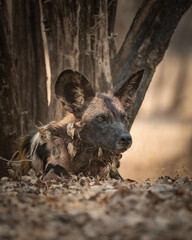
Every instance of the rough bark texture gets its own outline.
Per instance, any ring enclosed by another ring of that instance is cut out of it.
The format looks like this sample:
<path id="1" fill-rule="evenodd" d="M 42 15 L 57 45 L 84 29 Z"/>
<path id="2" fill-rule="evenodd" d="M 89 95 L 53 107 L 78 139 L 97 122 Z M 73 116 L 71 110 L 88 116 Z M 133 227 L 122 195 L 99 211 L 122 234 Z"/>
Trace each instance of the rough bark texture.
<path id="1" fill-rule="evenodd" d="M 63 115 L 61 108 L 56 102 L 54 94 L 54 84 L 60 72 L 67 68 L 70 68 L 84 73 L 91 82 L 94 88 L 100 91 L 108 90 L 111 86 L 111 79 L 109 51 L 108 30 L 108 0 L 100 1 L 58 1 L 60 0 L 52 1 L 43 1 L 42 0 L 43 18 L 48 44 L 48 50 L 50 59 L 52 84 L 51 88 L 52 94 L 50 110 L 50 117 L 56 119 L 60 119 Z M 110 10 L 117 7 L 111 4 Z"/>
<path id="2" fill-rule="evenodd" d="M 39 122 L 46 123 L 47 119 L 47 101 L 46 80 L 46 76 L 43 44 L 41 31 L 40 16 L 40 11 L 38 1 L 34 1 L 30 0 L 27 1 L 23 0 L 18 1 L 12 1 L 12 30 L 13 54 L 14 58 L 13 63 L 16 69 L 16 76 L 18 84 L 19 90 L 19 95 L 17 99 L 19 107 L 21 134 L 26 133 L 31 122 L 39 125 Z"/>
<path id="3" fill-rule="evenodd" d="M 135 71 L 139 69 L 145 69 L 145 73 L 140 88 L 139 87 L 137 98 L 134 105 L 129 111 L 131 115 L 131 119 L 129 125 L 129 129 L 130 129 L 140 107 L 143 101 L 145 94 L 152 79 L 152 77 L 159 62 L 161 61 L 168 46 L 172 35 L 180 19 L 190 6 L 192 2 L 191 0 L 167 0 L 163 1 L 153 0 L 149 1 L 145 0 L 144 1 L 135 18 L 131 27 L 119 52 L 115 58 L 112 67 L 112 77 L 115 84 L 120 81 L 123 81 L 130 74 Z"/>
<path id="4" fill-rule="evenodd" d="M 18 115 L 16 109 L 16 104 L 13 93 L 15 84 L 13 80 L 13 70 L 12 61 L 10 53 L 10 33 L 8 23 L 7 21 L 8 17 L 7 7 L 4 1 L 0 1 L 0 60 L 0 156 L 3 156 L 5 158 L 10 158 L 12 153 L 16 150 L 16 141 L 18 128 L 17 124 L 18 120 Z M 0 161 L 0 178 L 4 174 L 5 176 L 7 172 L 6 170 L 6 165 L 4 161 Z"/>

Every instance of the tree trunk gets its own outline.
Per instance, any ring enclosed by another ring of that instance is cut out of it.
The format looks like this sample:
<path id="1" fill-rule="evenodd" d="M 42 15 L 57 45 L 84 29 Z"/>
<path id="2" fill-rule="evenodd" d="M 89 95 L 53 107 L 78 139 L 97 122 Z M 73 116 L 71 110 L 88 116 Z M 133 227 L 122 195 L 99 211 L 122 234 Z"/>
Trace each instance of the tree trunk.
<path id="1" fill-rule="evenodd" d="M 112 77 L 115 85 L 119 81 L 125 80 L 131 73 L 140 69 L 145 69 L 145 73 L 142 82 L 138 91 L 137 98 L 134 105 L 129 110 L 129 114 L 131 115 L 131 119 L 129 125 L 129 129 L 130 129 L 140 107 L 143 101 L 145 94 L 152 79 L 152 77 L 159 62 L 161 61 L 168 46 L 172 35 L 180 19 L 190 6 L 192 2 L 192 0 L 163 0 L 165 1 L 153 0 L 149 1 L 145 0 L 144 1 L 135 18 L 128 33 L 122 46 L 119 52 L 115 58 L 112 65 Z"/>
<path id="2" fill-rule="evenodd" d="M 3 156 L 5 158 L 10 158 L 12 153 L 16 150 L 16 142 L 18 130 L 18 116 L 15 99 L 13 98 L 14 94 L 13 93 L 15 89 L 14 74 L 14 70 L 11 57 L 10 50 L 10 32 L 8 23 L 7 18 L 8 20 L 8 14 L 7 10 L 6 1 L 0 0 L 0 59 L 0 112 L 1 116 L 0 119 L 0 156 Z M 0 177 L 7 174 L 6 166 L 6 162 L 0 161 Z"/>
<path id="3" fill-rule="evenodd" d="M 48 110 L 47 101 L 46 74 L 45 66 L 44 51 L 41 31 L 40 16 L 39 2 L 31 0 L 21 0 L 17 1 L 12 1 L 12 31 L 13 55 L 14 59 L 13 63 L 16 69 L 16 75 L 19 88 L 18 102 L 20 118 L 20 125 L 22 134 L 26 133 L 28 130 L 29 123 L 38 124 L 41 122 L 45 124 L 47 120 L 47 108 Z"/>
<path id="4" fill-rule="evenodd" d="M 50 113 L 52 119 L 61 119 L 63 115 L 59 104 L 54 95 L 54 84 L 60 72 L 67 68 L 70 68 L 84 73 L 91 82 L 93 87 L 99 91 L 107 91 L 111 86 L 110 52 L 109 50 L 108 31 L 108 10 L 110 9 L 111 14 L 109 15 L 109 19 L 115 21 L 114 11 L 116 11 L 116 5 L 110 1 L 110 8 L 108 8 L 108 0 L 97 1 L 99 0 L 91 1 L 87 0 L 65 1 L 61 1 L 57 0 L 53 1 L 48 1 L 42 0 L 43 18 L 48 46 L 48 51 L 50 59 L 51 71 L 51 76 L 52 82 L 51 87 L 52 95 L 50 109 L 49 113 Z M 111 20 L 110 24 L 110 29 L 114 29 L 114 23 Z"/>
<path id="5" fill-rule="evenodd" d="M 47 100 L 45 63 L 40 21 L 40 13 L 38 1 L 26 1 L 22 0 L 18 1 L 8 2 L 9 6 L 9 14 L 8 14 L 6 2 L 5 0 L 1 0 L 0 5 L 0 74 L 1 78 L 0 85 L 0 109 L 1 113 L 0 124 L 1 133 L 0 138 L 0 156 L 9 159 L 17 148 L 18 144 L 18 137 L 22 134 L 27 134 L 29 123 L 32 122 L 38 124 L 41 122 L 46 123 L 48 111 Z M 5 162 L 1 162 L 1 167 L 0 176 L 2 172 L 6 175 Z"/>

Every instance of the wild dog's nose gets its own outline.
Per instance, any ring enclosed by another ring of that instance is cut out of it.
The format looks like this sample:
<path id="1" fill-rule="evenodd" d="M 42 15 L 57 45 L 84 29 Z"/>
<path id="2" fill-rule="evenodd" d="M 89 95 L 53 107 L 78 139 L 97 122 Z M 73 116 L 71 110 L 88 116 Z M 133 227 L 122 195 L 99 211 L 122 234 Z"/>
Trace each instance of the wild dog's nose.
<path id="1" fill-rule="evenodd" d="M 123 133 L 120 138 L 120 143 L 125 147 L 130 147 L 132 143 L 132 138 L 130 134 L 128 133 Z"/>

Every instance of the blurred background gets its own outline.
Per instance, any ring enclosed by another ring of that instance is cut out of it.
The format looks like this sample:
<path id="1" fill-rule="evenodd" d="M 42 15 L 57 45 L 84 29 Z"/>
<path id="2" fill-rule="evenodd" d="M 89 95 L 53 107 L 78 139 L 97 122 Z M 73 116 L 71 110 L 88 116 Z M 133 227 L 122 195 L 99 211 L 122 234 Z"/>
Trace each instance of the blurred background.
<path id="1" fill-rule="evenodd" d="M 147 178 L 153 179 L 165 175 L 173 176 L 178 175 L 192 176 L 192 9 L 191 7 L 181 20 L 175 31 L 170 44 L 162 61 L 157 68 L 138 115 L 131 130 L 131 134 L 133 138 L 133 145 L 123 156 L 121 162 L 120 173 L 125 178 L 130 178 L 140 180 L 144 180 Z M 118 5 L 115 30 L 117 34 L 116 42 L 119 49 L 136 13 L 142 1 L 140 0 L 119 0 Z"/>

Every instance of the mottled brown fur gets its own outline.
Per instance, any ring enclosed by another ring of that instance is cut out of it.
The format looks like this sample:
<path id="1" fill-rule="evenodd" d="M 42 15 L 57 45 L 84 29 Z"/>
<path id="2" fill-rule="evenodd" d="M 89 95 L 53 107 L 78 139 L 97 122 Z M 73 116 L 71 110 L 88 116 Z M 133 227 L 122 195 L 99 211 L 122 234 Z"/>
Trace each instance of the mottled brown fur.
<path id="1" fill-rule="evenodd" d="M 46 168 L 50 163 L 55 165 L 58 164 L 67 170 L 68 173 L 77 175 L 82 173 L 86 176 L 92 176 L 96 177 L 105 178 L 109 177 L 112 162 L 119 159 L 121 155 L 119 153 L 115 153 L 103 150 L 102 156 L 98 156 L 99 147 L 93 146 L 90 142 L 89 144 L 82 141 L 81 136 L 81 131 L 83 123 L 76 123 L 73 118 L 70 119 L 73 121 L 68 121 L 68 119 L 64 119 L 57 123 L 50 124 L 47 130 L 48 134 L 46 139 L 44 136 L 44 140 L 48 145 L 48 147 L 51 151 L 51 153 L 47 160 Z M 67 126 L 72 123 L 74 124 L 74 133 L 73 140 L 67 133 Z M 74 157 L 71 157 L 69 153 L 67 148 L 70 143 L 77 151 Z M 45 176 L 45 180 L 56 177 L 53 172 Z M 44 135 L 46 135 L 44 131 Z"/>

